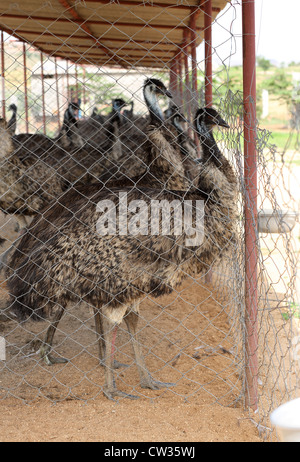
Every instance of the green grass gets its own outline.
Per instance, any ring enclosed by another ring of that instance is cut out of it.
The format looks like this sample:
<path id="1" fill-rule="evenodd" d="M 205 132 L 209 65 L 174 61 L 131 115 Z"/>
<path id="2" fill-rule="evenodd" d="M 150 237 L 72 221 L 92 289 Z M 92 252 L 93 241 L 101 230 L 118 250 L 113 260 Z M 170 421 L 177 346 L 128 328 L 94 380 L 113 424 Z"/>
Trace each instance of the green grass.
<path id="1" fill-rule="evenodd" d="M 295 303 L 291 303 L 291 304 L 289 312 L 282 313 L 282 318 L 286 320 L 288 320 L 292 317 L 297 318 L 295 319 L 300 319 L 300 305 Z"/>
<path id="2" fill-rule="evenodd" d="M 297 136 L 297 133 L 282 132 L 278 132 L 274 131 L 275 132 L 271 132 L 271 135 L 269 141 L 270 144 L 274 144 L 281 150 L 289 149 L 292 150 L 299 150 L 299 146 L 300 140 L 299 136 Z"/>

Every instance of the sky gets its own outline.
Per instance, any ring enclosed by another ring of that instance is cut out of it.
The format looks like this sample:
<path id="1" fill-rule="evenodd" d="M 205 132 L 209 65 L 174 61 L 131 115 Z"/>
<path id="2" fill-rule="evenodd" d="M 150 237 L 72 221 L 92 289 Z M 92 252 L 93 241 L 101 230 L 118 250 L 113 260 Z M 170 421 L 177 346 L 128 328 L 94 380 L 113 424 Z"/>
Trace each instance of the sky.
<path id="1" fill-rule="evenodd" d="M 255 0 L 256 20 L 256 46 L 257 56 L 262 56 L 270 60 L 276 65 L 287 64 L 293 61 L 300 62 L 300 0 Z M 214 65 L 220 65 L 224 60 L 227 65 L 238 65 L 242 63 L 242 30 L 241 7 L 241 0 L 232 0 L 230 5 L 218 15 L 216 22 L 213 27 Z M 203 53 L 203 47 L 200 47 L 199 54 Z"/>

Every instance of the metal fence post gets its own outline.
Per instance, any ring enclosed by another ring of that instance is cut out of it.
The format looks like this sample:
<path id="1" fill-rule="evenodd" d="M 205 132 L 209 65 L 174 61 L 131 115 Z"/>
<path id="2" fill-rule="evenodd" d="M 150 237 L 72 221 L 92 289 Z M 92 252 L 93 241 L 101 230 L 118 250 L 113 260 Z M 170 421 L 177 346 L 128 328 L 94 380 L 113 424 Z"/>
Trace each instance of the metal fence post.
<path id="1" fill-rule="evenodd" d="M 23 43 L 23 57 L 24 77 L 24 97 L 25 111 L 25 115 L 26 133 L 30 132 L 29 131 L 29 120 L 28 101 L 28 95 L 27 76 L 27 69 L 26 50 L 26 45 L 27 44 Z"/>
<path id="2" fill-rule="evenodd" d="M 4 34 L 2 30 L 1 33 L 1 88 L 2 108 L 2 116 L 5 120 L 6 113 L 5 102 L 5 66 L 4 47 Z"/>
<path id="3" fill-rule="evenodd" d="M 257 265 L 258 261 L 257 240 L 257 165 L 256 142 L 256 64 L 255 41 L 255 0 L 242 0 L 242 7 L 243 41 L 243 70 L 244 114 L 244 164 L 245 186 L 245 327 L 246 331 L 245 346 L 245 360 L 246 370 L 245 374 L 246 384 L 246 395 L 245 402 L 246 406 L 256 410 L 258 405 L 258 358 L 257 353 L 258 345 L 257 322 L 258 307 L 257 294 Z"/>
<path id="4" fill-rule="evenodd" d="M 43 132 L 46 136 L 46 122 L 45 103 L 45 91 L 44 72 L 44 67 L 43 63 L 44 59 L 43 57 L 43 53 L 41 51 L 40 55 L 41 65 L 41 75 L 42 93 L 42 112 L 43 128 Z"/>
<path id="5" fill-rule="evenodd" d="M 204 18 L 204 25 L 205 29 L 204 33 L 205 43 L 205 102 L 206 106 L 211 106 L 213 101 L 212 90 L 212 0 L 207 0 L 204 7 L 205 11 Z"/>

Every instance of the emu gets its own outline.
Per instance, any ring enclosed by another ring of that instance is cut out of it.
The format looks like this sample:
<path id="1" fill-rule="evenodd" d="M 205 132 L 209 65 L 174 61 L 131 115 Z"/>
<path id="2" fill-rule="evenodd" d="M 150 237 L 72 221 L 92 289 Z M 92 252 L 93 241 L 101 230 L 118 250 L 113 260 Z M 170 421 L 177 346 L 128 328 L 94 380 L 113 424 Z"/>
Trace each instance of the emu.
<path id="1" fill-rule="evenodd" d="M 148 128 L 147 132 L 149 139 L 144 148 L 148 154 L 149 167 L 145 174 L 132 178 L 125 177 L 121 180 L 111 180 L 106 183 L 106 187 L 110 190 L 114 187 L 137 186 L 153 187 L 158 188 L 166 187 L 185 190 L 191 185 L 186 178 L 183 166 L 190 160 L 193 165 L 193 171 L 196 172 L 200 169 L 194 162 L 193 158 L 188 160 L 186 155 L 182 158 L 181 148 L 176 145 L 177 137 L 173 127 L 165 127 L 163 114 L 157 101 L 157 95 L 159 94 L 172 97 L 162 82 L 156 79 L 147 79 L 144 85 L 145 100 L 149 110 L 151 123 Z M 100 362 L 104 361 L 105 352 L 104 346 L 102 341 L 103 335 L 101 312 L 95 310 L 95 319 L 96 331 L 99 341 L 99 352 Z M 57 362 L 63 362 L 67 360 L 54 358 L 47 354 L 44 354 L 44 360 L 49 365 Z M 179 121 L 173 124 L 176 126 L 183 118 L 182 114 L 176 112 L 172 115 Z M 114 363 L 114 367 L 120 367 L 121 365 L 116 359 Z M 55 330 L 54 328 L 51 341 L 48 340 L 48 345 L 51 346 Z"/>
<path id="2" fill-rule="evenodd" d="M 12 115 L 10 120 L 8 121 L 7 126 L 8 129 L 11 134 L 11 135 L 15 135 L 17 123 L 17 106 L 14 104 L 10 104 L 9 108 L 8 106 L 8 111 L 12 111 Z"/>
<path id="3" fill-rule="evenodd" d="M 87 187 L 76 194 L 67 193 L 61 197 L 59 203 L 52 203 L 39 218 L 34 219 L 27 234 L 23 236 L 8 265 L 8 285 L 11 296 L 11 311 L 20 319 L 40 319 L 48 316 L 54 310 L 54 319 L 46 335 L 43 353 L 48 354 L 55 329 L 69 302 L 85 301 L 101 312 L 103 320 L 103 333 L 106 352 L 105 361 L 105 382 L 103 390 L 106 397 L 114 400 L 117 396 L 136 398 L 118 389 L 115 382 L 113 368 L 114 336 L 116 327 L 124 320 L 131 335 L 142 388 L 156 389 L 173 384 L 155 381 L 147 370 L 136 336 L 139 302 L 147 293 L 157 297 L 171 292 L 189 275 L 207 268 L 235 245 L 237 239 L 235 226 L 236 212 L 237 181 L 231 165 L 218 149 L 212 133 L 212 125 L 228 126 L 214 109 L 204 108 L 197 111 L 195 118 L 195 128 L 202 143 L 204 168 L 199 179 L 198 189 L 190 191 L 163 191 L 147 188 L 115 188 L 109 193 L 100 191 L 97 185 Z M 96 226 L 98 218 L 95 207 L 103 200 L 110 200 L 118 207 L 118 194 L 126 192 L 128 202 L 141 199 L 150 206 L 151 200 L 182 201 L 204 201 L 204 238 L 201 245 L 186 246 L 187 233 L 185 229 L 180 235 L 99 235 Z"/>
<path id="4" fill-rule="evenodd" d="M 142 136 L 135 138 L 134 143 L 140 142 L 140 146 L 137 150 L 135 145 L 127 144 L 127 150 L 134 149 L 136 154 L 134 157 L 142 159 L 142 165 L 138 166 L 130 152 L 128 162 L 125 159 L 123 168 L 117 168 L 109 174 L 102 175 L 100 179 L 109 188 L 116 185 L 123 186 L 139 186 L 143 185 L 147 186 L 160 188 L 185 190 L 189 185 L 190 176 L 189 172 L 191 169 L 196 176 L 199 170 L 195 162 L 197 155 L 196 150 L 192 151 L 191 148 L 188 152 L 183 146 L 183 130 L 180 124 L 186 120 L 179 110 L 173 112 L 168 121 L 166 121 L 158 101 L 158 95 L 162 95 L 171 98 L 172 96 L 161 81 L 156 79 L 150 78 L 145 81 L 143 91 L 146 104 L 149 112 L 150 122 L 144 129 Z"/>
<path id="5" fill-rule="evenodd" d="M 84 142 L 79 132 L 77 116 L 76 112 L 77 113 L 80 108 L 78 104 L 72 101 L 68 106 L 68 107 L 64 114 L 63 126 L 61 131 L 57 138 L 53 140 L 54 142 L 59 141 L 62 147 L 66 149 L 72 146 L 80 148 L 84 146 Z"/>
<path id="6" fill-rule="evenodd" d="M 121 117 L 120 113 L 126 102 L 121 99 L 115 99 L 112 105 L 112 110 L 105 124 L 106 130 L 109 135 L 106 142 L 97 149 L 89 147 L 83 149 L 74 147 L 74 135 L 77 140 L 77 121 L 73 111 L 79 107 L 71 102 L 65 114 L 62 135 L 66 140 L 64 145 L 68 145 L 70 152 L 57 146 L 43 135 L 31 135 L 34 139 L 26 138 L 27 142 L 18 151 L 13 151 L 14 143 L 3 120 L 1 142 L 3 159 L 0 164 L 0 190 L 1 194 L 0 207 L 7 213 L 14 213 L 22 219 L 26 215 L 32 216 L 53 199 L 58 198 L 60 194 L 74 184 L 78 187 L 89 182 L 96 182 L 104 170 L 110 178 L 110 170 L 114 168 L 122 153 L 123 145 L 118 134 Z M 151 82 L 151 89 L 146 90 L 149 106 L 158 108 L 157 94 L 162 94 L 168 90 L 157 80 L 158 86 Z M 37 137 L 41 137 L 46 144 L 40 147 L 36 146 L 33 152 L 29 151 Z M 0 270 L 14 245 L 13 243 L 0 258 Z M 162 174 L 158 172 L 157 177 L 163 178 Z"/>

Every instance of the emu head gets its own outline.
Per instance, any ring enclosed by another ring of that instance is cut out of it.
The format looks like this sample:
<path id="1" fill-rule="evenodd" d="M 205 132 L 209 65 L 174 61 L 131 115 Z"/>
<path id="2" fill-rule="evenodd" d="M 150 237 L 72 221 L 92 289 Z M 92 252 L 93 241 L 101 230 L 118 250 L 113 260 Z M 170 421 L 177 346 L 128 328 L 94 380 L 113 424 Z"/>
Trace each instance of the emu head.
<path id="1" fill-rule="evenodd" d="M 159 79 L 150 78 L 145 81 L 143 90 L 144 94 L 144 98 L 150 113 L 151 120 L 159 123 L 164 122 L 164 116 L 160 107 L 158 103 L 158 95 L 167 96 L 168 98 L 172 98 L 172 95 L 162 82 Z"/>
<path id="2" fill-rule="evenodd" d="M 214 126 L 218 126 L 226 128 L 231 128 L 227 123 L 214 108 L 209 107 L 205 107 L 197 110 L 195 117 L 195 128 L 198 133 L 203 133 L 203 126 L 205 126 L 206 131 L 211 131 Z"/>
<path id="3" fill-rule="evenodd" d="M 17 113 L 17 107 L 16 105 L 12 103 L 12 104 L 9 105 L 8 110 L 8 111 L 12 111 L 13 113 Z"/>
<path id="4" fill-rule="evenodd" d="M 174 125 L 175 128 L 177 129 L 178 133 L 183 133 L 184 129 L 182 125 L 183 124 L 187 122 L 187 120 L 179 108 L 175 103 L 171 102 L 168 108 L 164 113 L 167 121 Z"/>
<path id="5" fill-rule="evenodd" d="M 70 103 L 69 103 L 68 107 L 65 112 L 64 115 L 63 125 L 66 127 L 70 127 L 73 125 L 77 126 L 77 121 L 78 111 L 80 108 L 80 107 L 77 102 L 72 102 Z"/>
<path id="6" fill-rule="evenodd" d="M 145 81 L 144 86 L 144 91 L 148 91 L 149 94 L 156 95 L 163 95 L 172 98 L 172 95 L 166 87 L 160 80 L 152 78 L 150 78 Z"/>
<path id="7" fill-rule="evenodd" d="M 121 98 L 117 98 L 113 100 L 112 103 L 113 110 L 120 113 L 120 111 L 128 104 Z"/>

